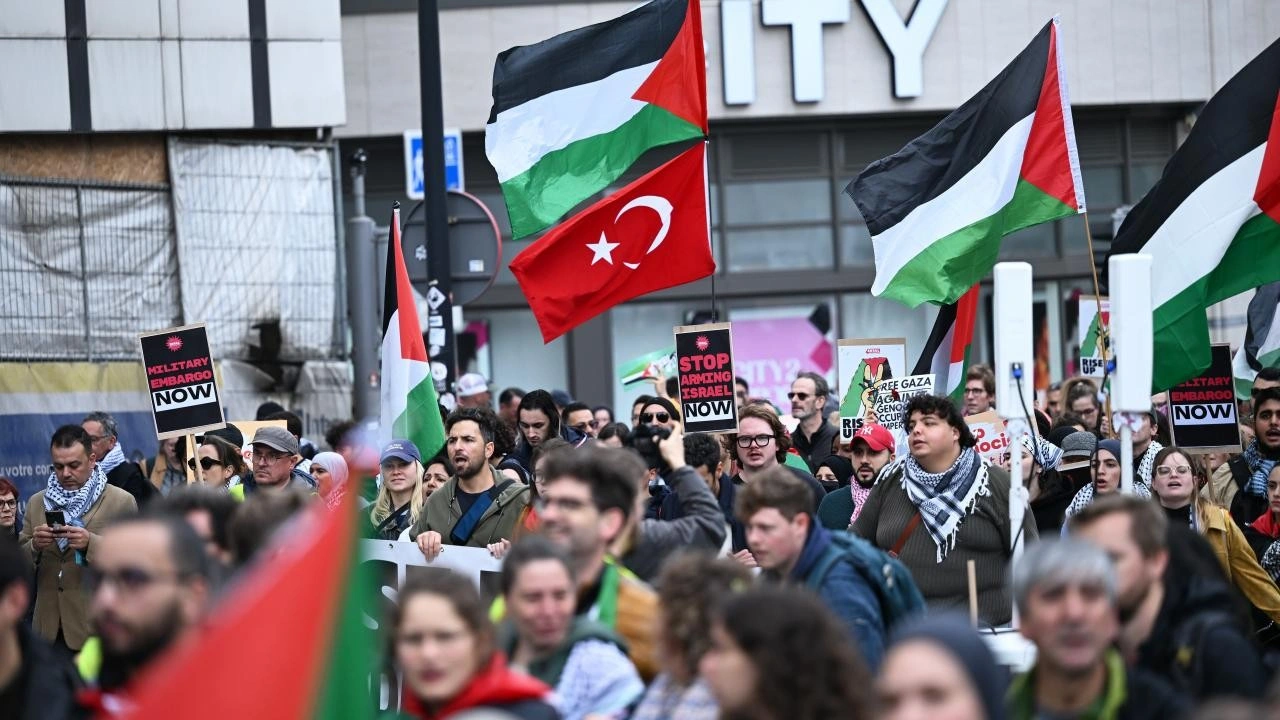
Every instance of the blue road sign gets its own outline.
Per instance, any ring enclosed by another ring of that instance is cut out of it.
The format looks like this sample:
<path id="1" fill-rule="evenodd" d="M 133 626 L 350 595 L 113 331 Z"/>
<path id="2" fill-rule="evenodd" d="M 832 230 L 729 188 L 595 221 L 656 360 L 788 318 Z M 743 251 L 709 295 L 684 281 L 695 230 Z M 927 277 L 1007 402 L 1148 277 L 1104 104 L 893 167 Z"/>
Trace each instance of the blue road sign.
<path id="1" fill-rule="evenodd" d="M 421 130 L 407 130 L 403 132 L 406 187 L 406 196 L 412 200 L 420 200 L 424 198 L 423 148 Z M 447 190 L 465 190 L 461 131 L 457 129 L 446 129 L 443 137 L 445 161 L 445 182 Z"/>

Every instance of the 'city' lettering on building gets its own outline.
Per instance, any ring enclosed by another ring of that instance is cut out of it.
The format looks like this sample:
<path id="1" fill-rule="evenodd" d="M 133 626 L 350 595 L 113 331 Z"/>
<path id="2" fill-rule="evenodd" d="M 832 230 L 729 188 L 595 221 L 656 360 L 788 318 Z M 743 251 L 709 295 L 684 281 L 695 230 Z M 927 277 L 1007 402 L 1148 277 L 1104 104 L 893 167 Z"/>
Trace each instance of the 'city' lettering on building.
<path id="1" fill-rule="evenodd" d="M 760 0 L 762 24 L 766 26 L 788 26 L 790 30 L 793 98 L 797 102 L 819 102 L 825 95 L 823 25 L 844 24 L 850 21 L 850 0 Z M 898 98 L 919 97 L 923 91 L 923 56 L 949 0 L 919 0 L 905 23 L 890 0 L 858 0 L 891 57 L 894 95 Z M 721 46 L 725 105 L 748 105 L 756 100 L 753 0 L 721 0 Z"/>

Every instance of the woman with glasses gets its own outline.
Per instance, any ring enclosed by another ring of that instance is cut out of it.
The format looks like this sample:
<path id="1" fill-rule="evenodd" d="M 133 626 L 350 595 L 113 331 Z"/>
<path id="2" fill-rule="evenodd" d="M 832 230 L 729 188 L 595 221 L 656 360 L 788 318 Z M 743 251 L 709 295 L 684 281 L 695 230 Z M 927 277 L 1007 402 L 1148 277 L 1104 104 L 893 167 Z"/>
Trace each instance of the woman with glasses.
<path id="1" fill-rule="evenodd" d="M 1207 480 L 1207 473 L 1197 457 L 1175 446 L 1161 449 L 1155 459 L 1152 486 L 1155 497 L 1168 515 L 1170 522 L 1189 526 L 1208 541 L 1228 578 L 1251 604 L 1274 622 L 1280 622 L 1280 591 L 1275 582 L 1261 566 L 1244 534 L 1225 509 L 1204 500 L 1200 494 L 1200 488 Z"/>
<path id="2" fill-rule="evenodd" d="M 0 477 L 0 535 L 6 535 L 16 539 L 21 529 L 19 520 L 18 497 L 18 489 L 8 477 Z"/>
<path id="3" fill-rule="evenodd" d="M 205 435 L 194 458 L 188 458 L 187 465 L 205 485 L 229 492 L 240 484 L 240 478 L 247 470 L 241 453 L 229 443 L 221 438 L 211 435 Z M 242 493 L 238 499 L 244 499 Z"/>

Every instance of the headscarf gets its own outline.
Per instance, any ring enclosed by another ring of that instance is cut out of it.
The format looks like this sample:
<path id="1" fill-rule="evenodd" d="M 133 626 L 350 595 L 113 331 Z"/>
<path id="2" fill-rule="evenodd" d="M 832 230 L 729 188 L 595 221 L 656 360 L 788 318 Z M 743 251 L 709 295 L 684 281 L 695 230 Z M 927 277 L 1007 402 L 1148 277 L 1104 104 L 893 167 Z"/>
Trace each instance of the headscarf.
<path id="1" fill-rule="evenodd" d="M 95 465 L 88 480 L 78 489 L 72 492 L 65 489 L 58 480 L 56 473 L 52 473 L 47 480 L 43 502 L 46 511 L 59 510 L 63 512 L 68 525 L 81 528 L 85 527 L 82 516 L 98 501 L 107 483 L 106 476 L 100 465 Z M 57 542 L 60 551 L 65 551 L 68 545 L 68 540 L 60 537 Z"/>
<path id="2" fill-rule="evenodd" d="M 989 495 L 989 483 L 988 463 L 970 447 L 962 449 L 955 462 L 946 470 L 940 473 L 928 473 L 920 466 L 912 455 L 908 454 L 903 461 L 902 485 L 912 503 L 918 508 L 923 523 L 937 546 L 936 562 L 942 563 L 949 551 L 955 544 L 961 522 L 971 512 L 980 496 Z"/>
<path id="3" fill-rule="evenodd" d="M 1061 460 L 1064 452 L 1062 448 L 1041 436 L 1022 435 L 1022 444 L 1032 457 L 1035 464 L 1044 469 L 1055 469 Z"/>
<path id="4" fill-rule="evenodd" d="M 1165 447 L 1155 439 L 1151 440 L 1147 449 L 1138 461 L 1138 476 L 1142 483 L 1150 487 L 1151 483 L 1155 456 Z"/>
<path id="5" fill-rule="evenodd" d="M 842 487 L 850 484 L 854 471 L 852 464 L 848 459 L 837 455 L 830 455 L 824 459 L 815 466 L 815 470 L 824 466 L 830 469 L 836 477 L 837 487 Z M 829 491 L 835 488 L 828 488 Z"/>
<path id="6" fill-rule="evenodd" d="M 942 614 L 924 617 L 909 621 L 893 634 L 887 655 L 891 655 L 895 648 L 909 642 L 926 642 L 942 650 L 954 658 L 962 669 L 984 707 L 983 717 L 989 720 L 1004 720 L 1006 716 L 1005 698 L 1009 683 L 1008 671 L 997 663 L 990 649 L 968 622 L 956 614 Z"/>
<path id="7" fill-rule="evenodd" d="M 332 452 L 321 452 L 316 454 L 311 463 L 313 469 L 317 466 L 324 468 L 334 478 L 329 495 L 325 499 L 330 506 L 338 505 L 345 492 L 349 475 L 349 471 L 345 460 L 340 454 Z"/>
<path id="8" fill-rule="evenodd" d="M 1077 493 L 1065 513 L 1066 518 L 1073 516 L 1085 507 L 1091 504 L 1094 498 L 1094 492 L 1095 482 L 1091 481 L 1083 486 Z M 1118 461 L 1121 456 L 1121 447 L 1119 441 L 1112 439 L 1105 439 L 1098 442 L 1097 451 L 1104 450 L 1112 454 Z M 1134 482 L 1134 489 L 1135 495 L 1144 499 L 1151 499 L 1151 490 L 1141 482 Z"/>

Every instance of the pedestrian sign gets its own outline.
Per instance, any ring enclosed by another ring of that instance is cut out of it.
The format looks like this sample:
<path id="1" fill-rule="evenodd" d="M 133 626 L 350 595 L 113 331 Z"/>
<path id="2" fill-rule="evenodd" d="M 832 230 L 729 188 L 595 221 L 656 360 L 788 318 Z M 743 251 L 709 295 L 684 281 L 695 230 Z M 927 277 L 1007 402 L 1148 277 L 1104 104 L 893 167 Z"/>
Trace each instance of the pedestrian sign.
<path id="1" fill-rule="evenodd" d="M 411 200 L 422 200 L 424 196 L 424 163 L 421 130 L 407 130 L 403 132 L 406 187 L 406 196 Z M 445 130 L 443 138 L 445 162 L 445 182 L 446 190 L 464 190 L 464 180 L 461 130 L 454 128 Z"/>

